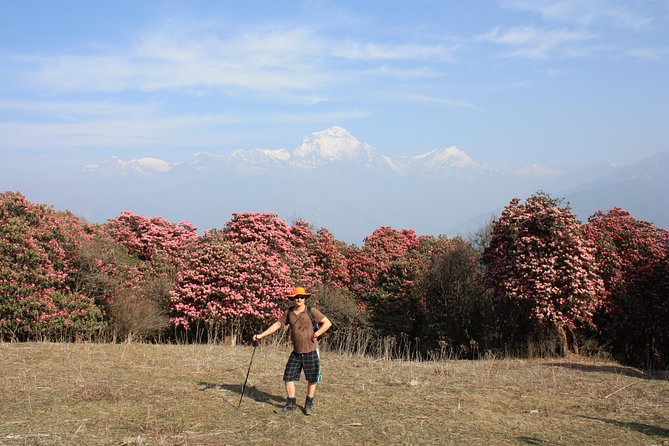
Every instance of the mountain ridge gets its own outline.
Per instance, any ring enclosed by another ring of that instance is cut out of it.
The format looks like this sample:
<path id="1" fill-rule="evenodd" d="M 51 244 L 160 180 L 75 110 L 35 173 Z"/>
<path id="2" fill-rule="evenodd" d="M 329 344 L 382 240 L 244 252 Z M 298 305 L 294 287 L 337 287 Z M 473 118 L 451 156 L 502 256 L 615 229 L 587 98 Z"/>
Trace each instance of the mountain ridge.
<path id="1" fill-rule="evenodd" d="M 491 166 L 474 159 L 455 146 L 434 149 L 416 155 L 391 157 L 358 140 L 340 126 L 307 135 L 293 151 L 278 148 L 236 149 L 221 153 L 196 152 L 186 160 L 171 163 L 151 157 L 123 160 L 116 157 L 98 164 L 89 164 L 75 173 L 50 169 L 26 187 L 28 175 L 0 165 L 0 175 L 7 185 L 22 184 L 17 188 L 33 199 L 67 209 L 90 220 L 101 222 L 126 210 L 149 216 L 161 216 L 170 221 L 188 221 L 200 229 L 221 228 L 234 212 L 274 212 L 287 221 L 302 218 L 317 226 L 327 227 L 338 239 L 351 243 L 359 243 L 376 228 L 383 226 L 412 229 L 421 234 L 468 235 L 496 215 L 515 197 L 525 198 L 540 190 L 568 201 L 579 219 L 584 221 L 598 210 L 607 210 L 614 206 L 622 207 L 638 218 L 669 229 L 669 210 L 662 197 L 669 195 L 669 182 L 663 173 L 669 171 L 669 151 L 625 166 L 601 165 L 567 168 L 536 163 L 519 168 Z M 46 182 L 59 185 L 59 189 L 43 187 Z"/>
<path id="2" fill-rule="evenodd" d="M 164 173 L 176 167 L 189 167 L 199 170 L 211 170 L 211 166 L 249 172 L 264 172 L 270 169 L 286 169 L 309 170 L 332 164 L 343 163 L 355 163 L 364 167 L 401 175 L 417 175 L 432 178 L 444 175 L 456 175 L 464 171 L 468 175 L 487 172 L 493 169 L 474 160 L 455 146 L 437 149 L 415 155 L 390 156 L 382 154 L 371 145 L 360 141 L 341 126 L 333 126 L 325 130 L 312 133 L 304 137 L 302 143 L 292 153 L 284 149 L 235 149 L 222 153 L 199 152 L 184 161 L 172 163 L 157 159 L 149 164 L 147 158 L 124 160 L 118 158 L 98 164 L 85 165 L 84 171 L 112 176 L 117 170 L 119 174 L 155 175 Z M 132 169 L 125 166 L 137 166 Z"/>

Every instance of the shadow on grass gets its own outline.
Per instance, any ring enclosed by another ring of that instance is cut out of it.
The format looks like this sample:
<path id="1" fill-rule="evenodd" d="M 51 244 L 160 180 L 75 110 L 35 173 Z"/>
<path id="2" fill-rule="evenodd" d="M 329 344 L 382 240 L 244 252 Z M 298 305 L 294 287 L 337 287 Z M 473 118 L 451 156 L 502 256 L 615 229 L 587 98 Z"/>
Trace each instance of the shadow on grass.
<path id="1" fill-rule="evenodd" d="M 266 402 L 276 403 L 280 403 L 284 402 L 285 398 L 259 390 L 254 386 L 247 386 L 244 395 L 245 398 L 250 398 L 257 402 L 268 403 Z M 198 382 L 201 391 L 212 390 L 223 390 L 235 394 L 239 397 L 241 396 L 242 386 L 241 384 L 219 384 L 204 382 Z"/>
<path id="2" fill-rule="evenodd" d="M 618 427 L 632 430 L 648 435 L 650 435 L 669 438 L 669 429 L 664 428 L 657 426 L 634 422 L 623 422 L 615 420 L 610 419 L 586 416 L 582 416 L 582 418 L 599 421 Z"/>
<path id="3" fill-rule="evenodd" d="M 548 366 L 557 366 L 581 371 L 588 372 L 601 372 L 610 373 L 645 379 L 653 379 L 653 377 L 641 371 L 631 367 L 621 366 L 617 365 L 601 364 L 602 365 L 594 364 L 572 363 L 560 362 L 550 362 L 545 364 Z"/>

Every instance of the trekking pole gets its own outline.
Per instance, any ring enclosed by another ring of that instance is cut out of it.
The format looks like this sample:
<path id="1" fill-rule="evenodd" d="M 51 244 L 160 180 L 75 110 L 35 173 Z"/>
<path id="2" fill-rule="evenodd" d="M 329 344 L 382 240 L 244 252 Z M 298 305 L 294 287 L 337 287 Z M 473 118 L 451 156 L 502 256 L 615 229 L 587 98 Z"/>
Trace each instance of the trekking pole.
<path id="1" fill-rule="evenodd" d="M 244 394 L 251 367 L 256 349 L 258 345 L 258 341 L 254 341 L 254 346 L 251 358 L 249 365 L 244 383 L 242 387 L 240 399 L 237 408 L 238 409 L 240 408 Z"/>

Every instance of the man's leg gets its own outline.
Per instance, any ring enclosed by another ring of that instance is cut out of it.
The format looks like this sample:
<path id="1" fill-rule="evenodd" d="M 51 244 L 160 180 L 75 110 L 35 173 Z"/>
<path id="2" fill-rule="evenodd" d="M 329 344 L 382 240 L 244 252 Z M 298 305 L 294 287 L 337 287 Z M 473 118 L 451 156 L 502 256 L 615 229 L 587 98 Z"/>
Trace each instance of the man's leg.
<path id="1" fill-rule="evenodd" d="M 307 396 L 311 398 L 313 398 L 315 395 L 316 390 L 317 382 L 308 382 L 307 385 Z M 293 388 L 293 396 L 295 395 L 294 390 L 294 385 Z"/>
<path id="2" fill-rule="evenodd" d="M 316 388 L 317 382 L 307 382 L 307 394 L 305 402 L 304 411 L 305 415 L 310 415 L 313 413 L 314 403 L 314 399 Z"/>
<path id="3" fill-rule="evenodd" d="M 296 409 L 295 386 L 294 382 L 298 380 L 302 369 L 301 358 L 293 353 L 288 359 L 284 373 L 284 379 L 287 397 L 286 405 L 275 410 L 276 413 L 285 413 L 294 412 Z"/>
<path id="4" fill-rule="evenodd" d="M 285 381 L 285 385 L 286 393 L 288 398 L 295 398 L 296 392 L 295 385 L 294 381 Z"/>
<path id="5" fill-rule="evenodd" d="M 304 409 L 304 414 L 309 415 L 313 414 L 314 398 L 317 384 L 320 380 L 321 376 L 320 361 L 320 352 L 317 350 L 310 355 L 304 365 L 305 375 L 307 379 L 307 394 Z"/>

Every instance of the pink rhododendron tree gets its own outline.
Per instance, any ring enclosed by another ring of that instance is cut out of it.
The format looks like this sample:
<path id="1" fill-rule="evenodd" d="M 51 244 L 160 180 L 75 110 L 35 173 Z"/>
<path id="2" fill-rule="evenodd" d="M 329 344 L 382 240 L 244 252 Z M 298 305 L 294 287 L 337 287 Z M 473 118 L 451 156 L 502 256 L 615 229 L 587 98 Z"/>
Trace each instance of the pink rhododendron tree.
<path id="1" fill-rule="evenodd" d="M 345 251 L 346 247 L 344 243 L 337 241 L 327 229 L 322 228 L 314 232 L 306 221 L 297 220 L 290 229 L 291 233 L 292 256 L 291 275 L 295 283 L 302 284 L 310 290 L 325 284 L 338 288 L 345 288 L 350 282 Z"/>
<path id="2" fill-rule="evenodd" d="M 138 260 L 133 263 L 117 250 L 114 256 L 107 256 L 100 269 L 115 286 L 110 286 L 105 304 L 108 310 L 116 336 L 123 338 L 144 337 L 151 334 L 157 334 L 168 325 L 168 316 L 171 311 L 170 293 L 174 288 L 178 274 L 184 267 L 184 251 L 198 240 L 195 227 L 186 222 L 182 222 L 177 225 L 159 217 L 148 218 L 124 210 L 119 217 L 109 220 L 103 227 L 104 231 L 125 248 L 129 254 Z M 136 317 L 129 317 L 128 313 L 134 313 Z M 118 283 L 122 279 L 126 283 Z"/>
<path id="3" fill-rule="evenodd" d="M 0 338 L 9 339 L 64 338 L 89 337 L 102 326 L 102 314 L 91 298 L 77 292 L 72 273 L 75 269 L 75 255 L 78 245 L 85 235 L 85 224 L 70 213 L 57 212 L 48 206 L 30 203 L 22 194 L 8 192 L 0 195 Z"/>
<path id="4" fill-rule="evenodd" d="M 669 233 L 647 222 L 636 219 L 628 212 L 618 207 L 607 212 L 597 211 L 584 226 L 584 232 L 596 247 L 596 258 L 607 290 L 607 300 L 597 319 L 603 342 L 608 345 L 614 354 L 628 363 L 644 367 L 666 367 L 669 362 L 669 279 L 668 271 L 669 259 Z"/>
<path id="5" fill-rule="evenodd" d="M 348 283 L 348 273 L 344 251 L 345 245 L 341 242 L 335 240 L 331 233 L 325 229 L 314 230 L 306 221 L 298 220 L 291 227 L 273 213 L 235 213 L 232 220 L 228 222 L 221 232 L 223 239 L 241 244 L 252 243 L 262 247 L 268 253 L 281 259 L 289 269 L 289 275 L 294 285 L 310 288 L 326 283 L 336 286 L 342 286 Z"/>
<path id="6" fill-rule="evenodd" d="M 109 220 L 105 225 L 106 231 L 116 240 L 123 245 L 131 252 L 137 255 L 141 261 L 151 261 L 159 257 L 173 262 L 179 259 L 182 249 L 198 239 L 196 228 L 187 222 L 182 222 L 177 225 L 167 221 L 161 217 L 147 218 L 124 210 L 119 217 Z"/>
<path id="7" fill-rule="evenodd" d="M 420 240 L 413 230 L 398 230 L 388 227 L 380 227 L 364 240 L 363 248 L 350 248 L 349 253 L 349 269 L 351 277 L 351 289 L 371 314 L 371 318 L 375 326 L 381 329 L 384 334 L 402 334 L 414 338 L 418 336 L 422 328 L 423 300 L 416 285 L 417 279 L 425 267 L 430 254 L 422 249 Z"/>
<path id="8" fill-rule="evenodd" d="M 178 327 L 188 329 L 198 338 L 197 330 L 204 329 L 209 339 L 215 339 L 220 335 L 238 335 L 256 330 L 261 323 L 280 315 L 291 283 L 288 266 L 280 256 L 269 251 L 263 243 L 256 241 L 243 242 L 227 240 L 218 232 L 206 236 L 189 249 L 185 257 L 186 267 L 178 276 L 177 286 L 172 293 L 173 323 Z"/>
<path id="9" fill-rule="evenodd" d="M 290 227 L 273 213 L 250 213 L 235 213 L 222 230 L 216 229 L 210 231 L 195 246 L 187 251 L 185 270 L 179 275 L 176 289 L 172 294 L 173 322 L 176 326 L 188 329 L 192 332 L 204 328 L 209 337 L 223 335 L 238 335 L 254 328 L 269 318 L 278 316 L 291 286 L 291 266 L 295 264 L 295 257 L 292 251 Z"/>
<path id="10" fill-rule="evenodd" d="M 247 212 L 245 213 L 234 213 L 232 218 L 225 226 L 222 231 L 223 239 L 240 244 L 255 243 L 264 246 L 270 251 L 275 253 L 280 256 L 287 257 L 291 255 L 291 236 L 290 226 L 280 219 L 276 213 L 265 213 Z"/>
<path id="11" fill-rule="evenodd" d="M 352 277 L 352 290 L 364 301 L 368 301 L 377 293 L 378 287 L 389 279 L 389 275 L 392 264 L 418 248 L 420 241 L 413 230 L 398 230 L 388 227 L 380 227 L 369 236 L 365 238 L 362 248 L 351 247 L 348 252 L 349 260 L 349 270 Z"/>
<path id="12" fill-rule="evenodd" d="M 191 330 L 201 325 L 211 337 L 220 333 L 243 332 L 279 315 L 287 305 L 286 294 L 292 286 L 302 286 L 313 290 L 325 282 L 343 287 L 348 279 L 345 258 L 341 250 L 342 244 L 336 241 L 327 230 L 320 230 L 315 233 L 305 221 L 298 221 L 291 227 L 272 213 L 233 213 L 233 218 L 221 229 L 212 230 L 187 252 L 185 270 L 179 276 L 177 287 L 172 295 L 173 321 L 175 325 Z"/>
<path id="13" fill-rule="evenodd" d="M 601 304 L 605 288 L 596 266 L 594 249 L 583 237 L 581 226 L 568 206 L 562 207 L 560 202 L 541 192 L 528 198 L 523 205 L 517 197 L 506 207 L 494 226 L 490 244 L 484 252 L 484 260 L 487 265 L 485 281 L 492 290 L 495 301 L 516 310 L 515 319 L 502 322 L 516 326 L 527 320 L 538 322 L 542 328 L 554 327 L 559 337 L 559 349 L 564 354 L 567 341 L 565 332 L 573 334 L 573 328 L 592 325 L 594 313 Z M 571 337 L 572 347 L 576 347 L 575 338 Z"/>
<path id="14" fill-rule="evenodd" d="M 267 213 L 248 212 L 244 213 L 234 213 L 232 219 L 225 226 L 221 232 L 222 238 L 227 241 L 242 245 L 248 245 L 253 246 L 260 256 L 264 254 L 267 258 L 278 259 L 288 268 L 288 276 L 296 286 L 307 286 L 308 284 L 301 283 L 302 280 L 307 280 L 315 275 L 314 266 L 310 264 L 309 259 L 300 259 L 292 243 L 294 236 L 291 231 L 291 227 L 274 213 Z M 285 295 L 286 290 L 281 294 Z"/>

